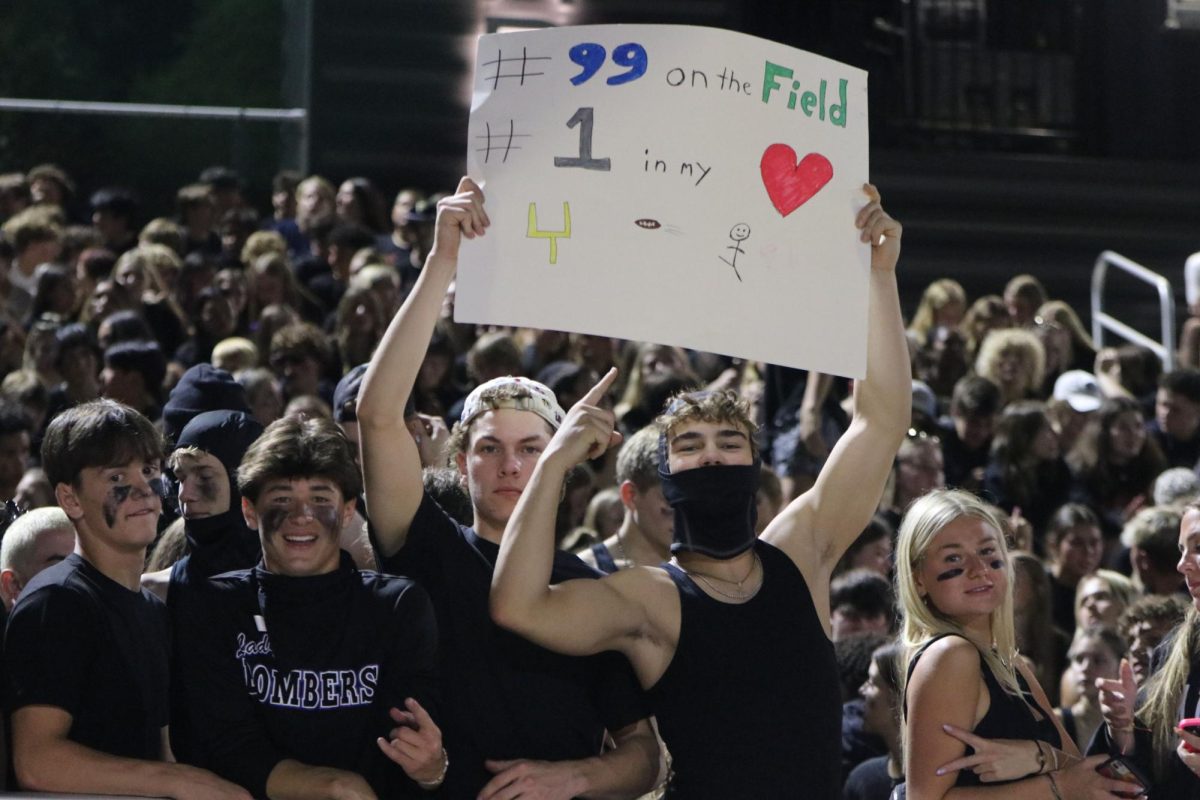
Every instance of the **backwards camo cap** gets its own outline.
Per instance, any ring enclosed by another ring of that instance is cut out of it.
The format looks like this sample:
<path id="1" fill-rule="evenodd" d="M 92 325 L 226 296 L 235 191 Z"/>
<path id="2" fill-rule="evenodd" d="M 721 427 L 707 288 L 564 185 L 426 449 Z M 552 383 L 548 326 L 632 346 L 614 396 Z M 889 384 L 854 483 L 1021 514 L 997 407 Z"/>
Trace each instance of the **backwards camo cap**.
<path id="1" fill-rule="evenodd" d="M 477 417 L 490 410 L 508 408 L 533 412 L 550 424 L 553 429 L 558 430 L 566 414 L 559 404 L 553 392 L 543 384 L 523 377 L 506 376 L 487 381 L 474 389 L 466 398 L 460 417 L 460 423 L 464 426 L 469 425 Z M 528 393 L 525 397 L 486 397 L 496 390 L 508 386 L 520 387 Z"/>

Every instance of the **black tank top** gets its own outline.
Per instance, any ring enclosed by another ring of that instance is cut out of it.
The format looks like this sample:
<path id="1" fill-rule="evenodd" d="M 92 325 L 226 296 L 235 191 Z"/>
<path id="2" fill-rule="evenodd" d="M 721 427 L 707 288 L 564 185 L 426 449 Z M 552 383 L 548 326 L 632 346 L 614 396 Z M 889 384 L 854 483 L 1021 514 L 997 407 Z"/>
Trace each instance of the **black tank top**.
<path id="1" fill-rule="evenodd" d="M 618 567 L 613 558 L 610 551 L 602 541 L 591 546 L 591 551 L 596 561 L 597 569 L 606 574 L 612 574 L 618 571 Z"/>
<path id="2" fill-rule="evenodd" d="M 663 676 L 648 692 L 662 735 L 674 760 L 666 797 L 717 800 L 800 798 L 831 800 L 841 797 L 841 698 L 834 649 L 823 628 L 802 574 L 786 554 L 760 540 L 754 545 L 764 572 L 758 595 L 743 604 L 722 603 L 708 596 L 685 572 L 670 563 L 665 566 L 680 593 L 681 624 L 677 649 Z"/>
<path id="3" fill-rule="evenodd" d="M 1038 706 L 1024 677 L 1018 671 L 1017 680 L 1025 699 L 1012 695 L 1005 690 L 986 663 L 981 659 L 982 676 L 989 694 L 989 709 L 973 730 L 974 735 L 989 739 L 1001 738 L 1023 740 L 1041 740 L 1060 750 L 1063 745 L 1057 729 L 1052 720 Z M 955 786 L 972 786 L 983 785 L 977 775 L 970 769 L 959 770 Z M 909 662 L 907 674 L 910 681 L 918 660 L 932 644 L 942 638 L 957 634 L 942 634 L 927 642 Z M 907 715 L 907 696 L 903 703 Z M 1035 707 L 1041 719 L 1034 717 Z M 974 754 L 973 748 L 968 747 L 968 754 Z M 1012 781 L 999 781 L 992 784 Z"/>

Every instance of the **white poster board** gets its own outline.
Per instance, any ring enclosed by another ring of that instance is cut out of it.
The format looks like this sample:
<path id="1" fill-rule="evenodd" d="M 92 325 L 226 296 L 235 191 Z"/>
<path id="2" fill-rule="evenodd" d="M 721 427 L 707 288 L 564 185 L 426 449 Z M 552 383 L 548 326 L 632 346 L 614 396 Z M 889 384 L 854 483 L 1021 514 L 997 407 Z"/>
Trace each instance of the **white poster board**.
<path id="1" fill-rule="evenodd" d="M 859 241 L 853 215 L 866 201 L 860 187 L 868 178 L 867 73 L 820 56 L 742 34 L 691 26 L 621 25 L 556 28 L 481 36 L 478 45 L 469 133 L 468 173 L 483 186 L 492 226 L 484 237 L 463 243 L 456 297 L 456 320 L 561 330 L 667 344 L 853 377 L 865 374 L 869 247 Z"/>

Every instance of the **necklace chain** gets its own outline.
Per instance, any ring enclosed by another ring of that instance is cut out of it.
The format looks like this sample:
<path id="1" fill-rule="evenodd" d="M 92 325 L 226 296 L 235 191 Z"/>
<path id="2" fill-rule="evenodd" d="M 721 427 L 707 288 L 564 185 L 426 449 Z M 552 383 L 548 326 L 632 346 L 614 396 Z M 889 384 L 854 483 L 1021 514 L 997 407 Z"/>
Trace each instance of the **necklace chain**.
<path id="1" fill-rule="evenodd" d="M 743 590 L 743 584 L 750 579 L 759 560 L 757 554 L 753 552 L 750 567 L 746 575 L 741 580 L 729 579 L 688 569 L 681 564 L 678 566 L 687 574 L 700 579 L 710 590 L 730 599 L 741 600 L 747 599 L 752 594 Z M 738 594 L 734 594 L 721 590 L 710 582 L 709 578 L 728 584 L 735 585 L 738 590 Z"/>

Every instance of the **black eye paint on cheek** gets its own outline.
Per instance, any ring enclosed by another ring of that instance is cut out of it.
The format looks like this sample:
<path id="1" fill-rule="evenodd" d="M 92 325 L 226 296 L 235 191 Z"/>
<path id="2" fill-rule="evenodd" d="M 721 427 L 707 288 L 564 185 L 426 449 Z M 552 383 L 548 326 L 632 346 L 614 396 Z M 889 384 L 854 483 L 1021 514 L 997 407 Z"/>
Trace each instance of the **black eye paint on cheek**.
<path id="1" fill-rule="evenodd" d="M 110 529 L 115 524 L 116 520 L 116 512 L 119 507 L 129 496 L 134 488 L 128 484 L 123 486 L 114 486 L 108 491 L 103 502 L 103 513 L 106 524 Z"/>
<path id="2" fill-rule="evenodd" d="M 313 514 L 314 518 L 328 531 L 336 535 L 340 531 L 341 523 L 339 509 L 331 506 L 314 509 Z"/>
<path id="3" fill-rule="evenodd" d="M 289 510 L 280 508 L 271 508 L 260 515 L 260 523 L 262 532 L 268 536 L 272 536 L 280 530 L 289 515 Z"/>
<path id="4" fill-rule="evenodd" d="M 171 494 L 171 481 L 165 475 L 161 475 L 148 482 L 153 493 L 158 496 L 161 500 L 166 501 Z"/>
<path id="5" fill-rule="evenodd" d="M 993 570 L 1000 570 L 1004 568 L 1004 560 L 994 560 L 989 563 L 990 568 Z"/>
<path id="6" fill-rule="evenodd" d="M 962 568 L 952 568 L 941 573 L 936 576 L 936 580 L 940 582 L 950 580 L 958 577 L 964 574 L 965 570 Z"/>

